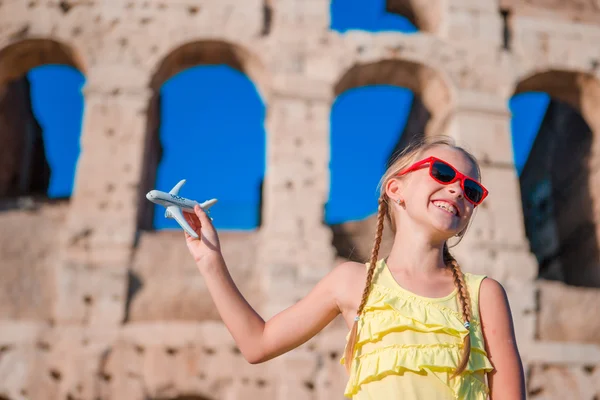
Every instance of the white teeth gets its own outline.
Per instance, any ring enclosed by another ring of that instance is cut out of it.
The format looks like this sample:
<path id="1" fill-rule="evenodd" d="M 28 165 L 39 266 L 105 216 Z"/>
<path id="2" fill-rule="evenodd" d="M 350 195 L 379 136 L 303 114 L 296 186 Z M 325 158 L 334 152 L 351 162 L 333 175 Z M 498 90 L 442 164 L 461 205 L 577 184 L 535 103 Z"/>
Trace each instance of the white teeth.
<path id="1" fill-rule="evenodd" d="M 452 205 L 448 203 L 444 202 L 434 202 L 436 203 L 432 203 L 437 207 L 443 209 L 450 212 L 455 215 L 457 215 L 457 209 Z"/>

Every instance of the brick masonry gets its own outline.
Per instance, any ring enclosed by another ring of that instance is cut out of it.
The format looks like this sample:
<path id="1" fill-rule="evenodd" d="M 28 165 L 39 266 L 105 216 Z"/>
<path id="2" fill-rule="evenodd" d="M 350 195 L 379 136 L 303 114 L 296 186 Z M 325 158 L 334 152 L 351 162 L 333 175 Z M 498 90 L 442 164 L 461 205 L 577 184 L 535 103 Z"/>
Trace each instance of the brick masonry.
<path id="1" fill-rule="evenodd" d="M 22 116 L 28 113 L 6 99 L 19 91 L 14 82 L 31 68 L 48 63 L 70 64 L 86 75 L 84 121 L 75 187 L 70 201 L 21 203 L 0 212 L 0 398 L 14 400 L 37 399 L 341 399 L 346 375 L 339 362 L 347 329 L 339 319 L 301 348 L 262 365 L 246 364 L 215 312 L 203 282 L 186 252 L 180 232 L 151 232 L 140 230 L 144 191 L 149 187 L 155 166 L 148 154 L 156 128 L 156 91 L 169 77 L 193 65 L 224 63 L 245 73 L 255 84 L 267 108 L 268 171 L 263 188 L 262 227 L 253 233 L 222 233 L 223 248 L 233 276 L 247 298 L 266 318 L 295 302 L 341 259 L 331 243 L 342 235 L 367 255 L 375 232 L 372 218 L 333 229 L 322 224 L 322 211 L 328 195 L 329 113 L 336 96 L 351 88 L 378 83 L 409 87 L 431 114 L 424 134 L 448 134 L 481 159 L 484 182 L 495 195 L 480 209 L 468 236 L 454 252 L 465 270 L 488 275 L 501 281 L 509 294 L 531 399 L 596 399 L 600 394 L 599 290 L 537 280 L 538 268 L 525 234 L 519 182 L 513 163 L 508 102 L 512 95 L 531 90 L 544 91 L 578 109 L 592 131 L 589 183 L 596 237 L 600 238 L 600 141 L 599 88 L 600 70 L 600 4 L 593 0 L 578 2 L 512 1 L 466 0 L 448 2 L 416 0 L 388 1 L 390 9 L 410 17 L 422 30 L 418 34 L 350 32 L 343 35 L 329 30 L 329 2 L 324 0 L 222 1 L 201 0 L 27 1 L 0 1 L 0 124 L 1 152 L 23 145 L 5 138 L 6 129 L 24 131 Z M 14 165 L 14 160 L 2 157 L 0 165 Z"/>

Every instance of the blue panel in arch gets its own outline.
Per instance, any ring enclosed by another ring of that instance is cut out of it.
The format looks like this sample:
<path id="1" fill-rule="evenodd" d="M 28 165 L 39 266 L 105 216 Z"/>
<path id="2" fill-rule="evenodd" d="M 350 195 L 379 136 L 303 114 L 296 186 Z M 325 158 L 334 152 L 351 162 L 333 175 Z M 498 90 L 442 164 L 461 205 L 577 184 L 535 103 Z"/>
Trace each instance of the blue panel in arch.
<path id="1" fill-rule="evenodd" d="M 392 31 L 407 33 L 414 33 L 419 31 L 407 18 L 397 14 L 390 13 L 385 10 L 386 4 L 386 0 L 332 0 L 330 4 L 330 29 L 343 33 L 350 30 L 359 30 L 371 32 Z"/>
<path id="2" fill-rule="evenodd" d="M 329 198 L 325 208 L 325 222 L 329 225 L 364 219 L 377 211 L 378 183 L 385 170 L 385 166 L 405 127 L 413 100 L 413 94 L 409 89 L 385 85 L 376 85 L 349 90 L 339 95 L 331 109 L 331 147 L 330 170 L 330 189 Z"/>
<path id="3" fill-rule="evenodd" d="M 30 82 L 31 100 L 33 113 L 41 127 L 47 160 L 51 170 L 50 180 L 47 194 L 49 198 L 66 198 L 71 196 L 74 183 L 77 162 L 80 152 L 80 141 L 84 104 L 82 89 L 86 78 L 75 68 L 63 65 L 44 65 L 30 70 L 27 76 Z"/>
<path id="4" fill-rule="evenodd" d="M 265 107 L 255 86 L 245 75 L 225 65 L 199 66 L 185 70 L 168 80 L 161 89 L 160 139 L 163 149 L 162 158 L 157 171 L 156 189 L 168 191 L 181 179 L 188 180 L 181 190 L 180 195 L 200 202 L 215 197 L 219 202 L 210 209 L 214 225 L 219 229 L 242 230 L 252 230 L 258 227 L 261 195 L 261 184 L 265 170 L 265 132 L 264 127 Z M 157 205 L 154 209 L 153 225 L 155 229 L 181 229 L 173 219 L 164 219 L 164 208 Z"/>
<path id="5" fill-rule="evenodd" d="M 550 96 L 542 92 L 526 92 L 513 96 L 509 101 L 509 108 L 512 114 L 511 125 L 511 132 L 515 165 L 519 175 L 520 175 L 526 162 L 547 110 L 550 100 Z"/>

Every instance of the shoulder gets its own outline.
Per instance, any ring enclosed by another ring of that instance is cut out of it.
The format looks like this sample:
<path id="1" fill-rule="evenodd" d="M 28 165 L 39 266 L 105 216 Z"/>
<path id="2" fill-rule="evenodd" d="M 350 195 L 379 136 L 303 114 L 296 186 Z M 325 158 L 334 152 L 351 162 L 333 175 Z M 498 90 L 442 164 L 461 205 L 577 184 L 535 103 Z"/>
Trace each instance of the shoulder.
<path id="1" fill-rule="evenodd" d="M 351 283 L 356 281 L 357 277 L 364 277 L 366 274 L 365 265 L 355 262 L 351 262 L 343 262 L 333 267 L 326 275 L 321 278 L 317 284 L 317 288 L 320 290 L 324 290 L 334 294 L 344 291 Z"/>
<path id="2" fill-rule="evenodd" d="M 364 289 L 365 281 L 367 272 L 367 268 L 365 264 L 351 261 L 347 261 L 336 266 L 331 272 L 327 278 L 328 282 L 333 294 L 341 308 L 356 309 L 356 303 Z"/>
<path id="3" fill-rule="evenodd" d="M 367 269 L 365 264 L 352 261 L 347 261 L 339 264 L 334 268 L 330 275 L 332 279 L 338 282 L 343 283 L 353 282 L 357 278 L 366 276 Z"/>
<path id="4" fill-rule="evenodd" d="M 329 287 L 332 291 L 336 292 L 340 289 L 342 290 L 346 288 L 357 280 L 357 278 L 364 278 L 366 275 L 366 265 L 357 262 L 347 261 L 336 265 L 328 274 L 324 276 L 319 284 Z"/>
<path id="5" fill-rule="evenodd" d="M 488 277 L 484 277 L 481 282 L 480 289 L 480 302 L 492 303 L 506 300 L 506 292 L 503 286 L 497 281 L 493 279 Z"/>
<path id="6" fill-rule="evenodd" d="M 479 298 L 479 304 L 481 319 L 483 326 L 492 327 L 501 324 L 505 324 L 511 320 L 510 308 L 506 292 L 503 286 L 498 281 L 486 277 L 481 283 Z"/>

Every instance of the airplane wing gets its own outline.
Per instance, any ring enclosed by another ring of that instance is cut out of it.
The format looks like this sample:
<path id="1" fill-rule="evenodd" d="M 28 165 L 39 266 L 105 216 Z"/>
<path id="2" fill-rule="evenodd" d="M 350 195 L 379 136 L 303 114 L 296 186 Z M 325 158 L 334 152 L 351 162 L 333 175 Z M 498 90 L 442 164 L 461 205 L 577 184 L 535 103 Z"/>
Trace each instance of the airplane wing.
<path id="1" fill-rule="evenodd" d="M 184 179 L 180 181 L 171 189 L 172 190 L 168 193 L 175 195 L 178 195 L 178 193 L 181 187 L 185 184 L 186 180 Z"/>
<path id="2" fill-rule="evenodd" d="M 217 199 L 213 199 L 215 198 L 208 200 L 198 205 L 200 206 L 200 207 L 206 211 L 211 207 L 217 202 Z"/>
<path id="3" fill-rule="evenodd" d="M 185 219 L 180 208 L 176 206 L 170 206 L 166 208 L 168 211 L 172 216 L 185 231 L 191 236 L 195 238 L 198 238 L 198 236 Z"/>

